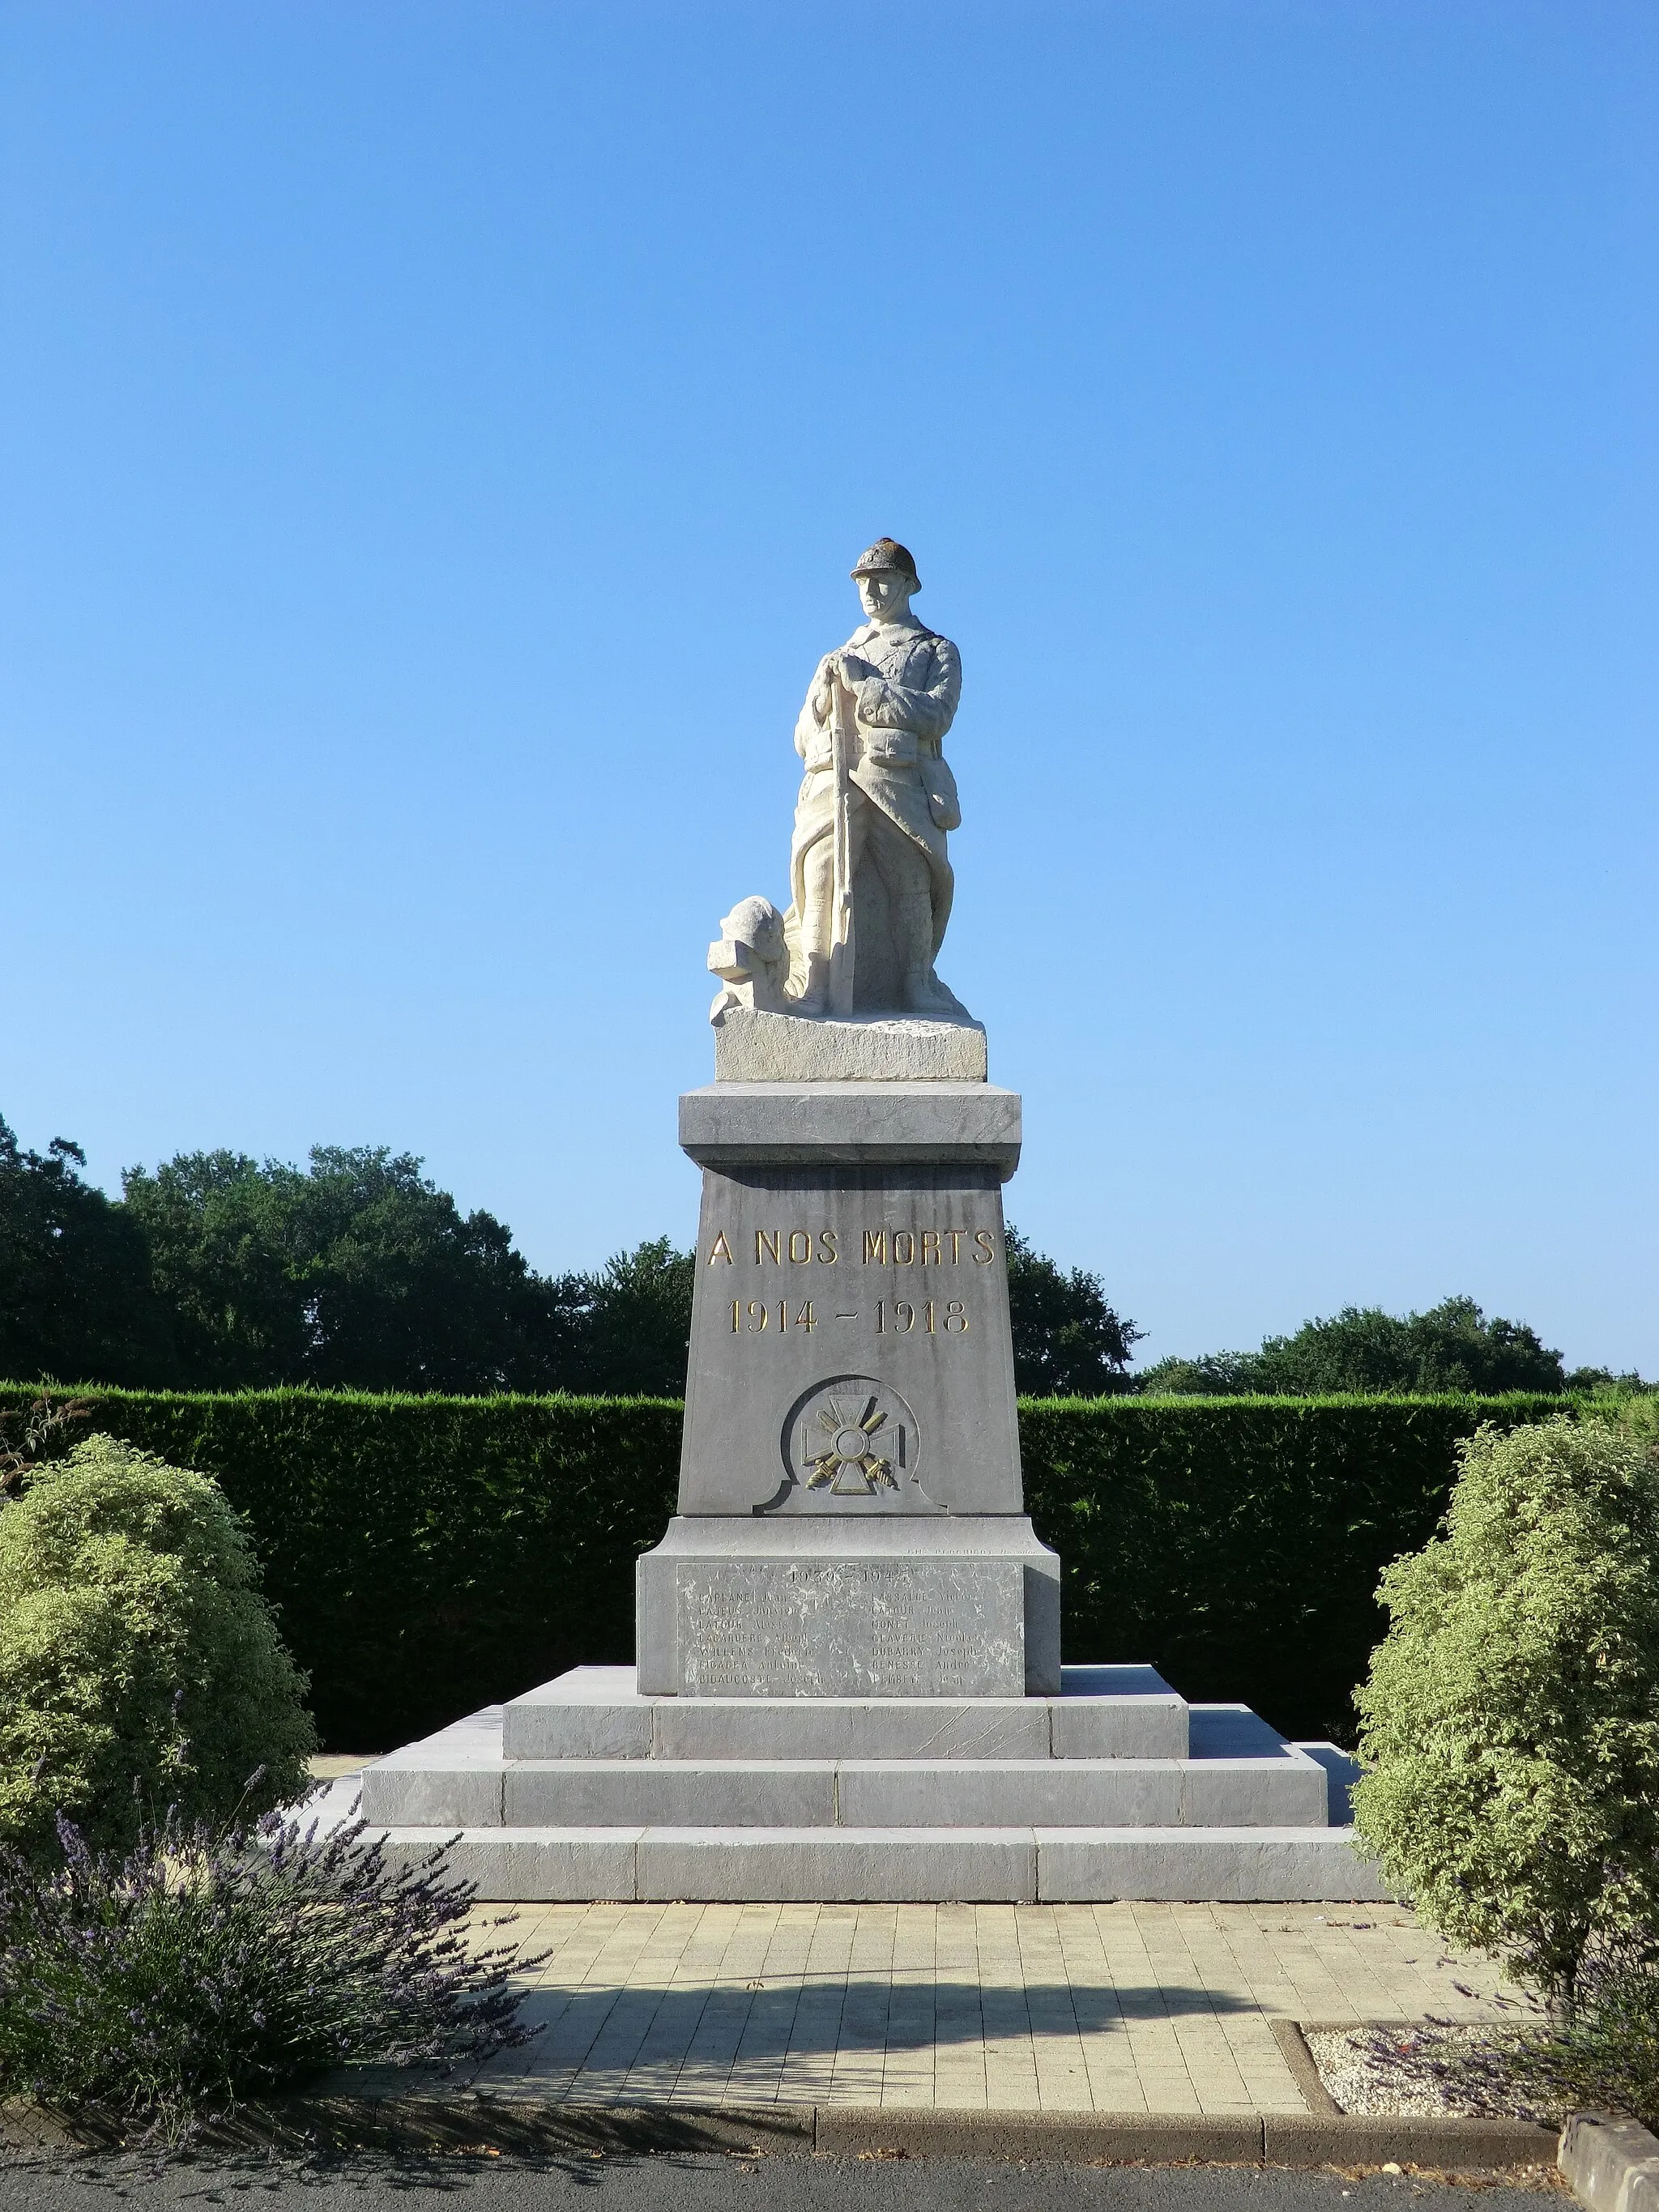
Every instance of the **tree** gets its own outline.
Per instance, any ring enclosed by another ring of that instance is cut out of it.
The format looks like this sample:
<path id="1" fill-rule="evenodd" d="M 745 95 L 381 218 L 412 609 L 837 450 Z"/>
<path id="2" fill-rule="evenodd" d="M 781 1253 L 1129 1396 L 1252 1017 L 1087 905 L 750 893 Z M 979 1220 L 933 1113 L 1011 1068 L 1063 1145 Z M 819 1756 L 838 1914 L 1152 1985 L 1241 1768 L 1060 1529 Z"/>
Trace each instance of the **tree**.
<path id="1" fill-rule="evenodd" d="M 553 1285 L 566 1337 L 558 1385 L 575 1393 L 681 1396 L 686 1383 L 696 1253 L 678 1250 L 668 1238 L 657 1238 L 615 1255 L 596 1273 L 570 1273 Z"/>
<path id="2" fill-rule="evenodd" d="M 1258 1355 L 1241 1352 L 1224 1352 L 1192 1358 L 1171 1354 L 1147 1367 L 1133 1378 L 1133 1386 L 1141 1393 L 1150 1395 L 1250 1395 L 1262 1389 L 1256 1378 Z"/>
<path id="3" fill-rule="evenodd" d="M 1568 2013 L 1587 1946 L 1633 1931 L 1650 1940 L 1659 1911 L 1659 1453 L 1620 1423 L 1557 1418 L 1504 1434 L 1486 1425 L 1462 1447 L 1462 1467 L 1440 1536 L 1386 1570 L 1378 1594 L 1392 1620 L 1357 1700 L 1364 1774 L 1354 1794 L 1355 1824 L 1393 1881 L 1410 1890 L 1419 1910 L 1448 1940 L 1506 1950 L 1515 1972 Z"/>
<path id="4" fill-rule="evenodd" d="M 148 1240 L 155 1287 L 175 1310 L 181 1366 L 194 1388 L 302 1383 L 375 1389 L 470 1392 L 559 1386 L 562 1324 L 554 1288 L 532 1273 L 504 1224 L 483 1210 L 462 1216 L 453 1198 L 421 1175 L 422 1161 L 381 1147 L 313 1147 L 308 1170 L 225 1151 L 181 1155 L 151 1173 L 135 1169 L 125 1177 L 125 1212 Z"/>
<path id="5" fill-rule="evenodd" d="M 1560 1352 L 1547 1348 L 1531 1326 L 1498 1317 L 1489 1321 L 1474 1298 L 1451 1296 L 1428 1311 L 1395 1317 L 1376 1308 L 1346 1307 L 1333 1318 L 1310 1320 L 1292 1335 L 1267 1338 L 1257 1353 L 1225 1352 L 1194 1359 L 1169 1358 L 1144 1371 L 1140 1388 L 1160 1392 L 1311 1395 L 1337 1393 L 1562 1391 L 1567 1387 Z"/>
<path id="6" fill-rule="evenodd" d="M 1129 1388 L 1126 1372 L 1133 1344 L 1144 1334 L 1132 1322 L 1120 1318 L 1107 1299 L 1100 1277 L 1077 1267 L 1064 1273 L 1054 1261 L 1036 1252 L 1015 1228 L 1005 1231 L 1016 1385 L 1021 1394 L 1041 1396 L 1100 1396 Z"/>
<path id="7" fill-rule="evenodd" d="M 168 1308 L 153 1291 L 144 1236 L 123 1210 L 82 1178 L 86 1154 L 72 1139 L 54 1137 L 44 1155 L 22 1149 L 9 1126 L 0 1117 L 0 1375 L 20 1380 L 54 1377 L 130 1385 L 165 1384 L 175 1378 Z"/>

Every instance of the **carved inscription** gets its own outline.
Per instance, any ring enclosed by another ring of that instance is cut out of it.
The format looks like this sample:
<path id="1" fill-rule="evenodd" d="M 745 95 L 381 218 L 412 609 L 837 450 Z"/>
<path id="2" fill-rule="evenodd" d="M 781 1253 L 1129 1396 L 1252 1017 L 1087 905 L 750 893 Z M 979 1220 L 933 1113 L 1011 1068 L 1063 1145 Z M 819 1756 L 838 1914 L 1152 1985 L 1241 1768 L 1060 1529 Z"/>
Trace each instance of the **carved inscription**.
<path id="1" fill-rule="evenodd" d="M 721 1561 L 682 1565 L 677 1571 L 680 1675 L 686 1695 L 1019 1696 L 1024 1686 L 1022 1570 L 1013 1562 L 888 1562 L 873 1560 L 799 1564 Z"/>
<path id="2" fill-rule="evenodd" d="M 860 1233 L 863 1264 L 896 1267 L 989 1266 L 997 1259 L 996 1242 L 991 1230 L 944 1227 L 863 1229 Z M 750 1263 L 757 1267 L 836 1266 L 841 1261 L 843 1234 L 832 1227 L 817 1231 L 787 1226 L 754 1231 Z M 725 1227 L 716 1227 L 709 1241 L 706 1265 L 738 1266 L 738 1254 Z M 856 1239 L 846 1240 L 850 1249 L 858 1249 Z"/>
<path id="3" fill-rule="evenodd" d="M 992 1266 L 999 1256 L 994 1231 L 956 1227 L 865 1228 L 851 1232 L 783 1226 L 757 1230 L 735 1241 L 724 1226 L 716 1226 L 708 1239 L 707 1267 L 738 1269 L 732 1287 L 753 1273 L 838 1267 L 845 1258 L 855 1273 L 823 1310 L 805 1283 L 784 1296 L 738 1294 L 728 1302 L 729 1329 L 733 1335 L 778 1337 L 815 1331 L 822 1325 L 863 1323 L 878 1335 L 964 1336 L 975 1326 L 968 1302 L 963 1296 L 927 1295 L 921 1284 L 913 1297 L 865 1297 L 857 1287 L 857 1267 L 963 1270 Z"/>

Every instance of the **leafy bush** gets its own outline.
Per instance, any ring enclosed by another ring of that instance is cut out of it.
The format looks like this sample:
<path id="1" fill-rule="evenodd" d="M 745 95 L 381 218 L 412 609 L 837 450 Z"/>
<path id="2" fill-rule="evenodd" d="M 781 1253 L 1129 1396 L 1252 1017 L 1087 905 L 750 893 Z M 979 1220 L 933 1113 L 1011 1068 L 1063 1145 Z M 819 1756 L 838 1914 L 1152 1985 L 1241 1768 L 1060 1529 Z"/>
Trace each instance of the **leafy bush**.
<path id="1" fill-rule="evenodd" d="M 263 1770 L 254 1811 L 301 1795 L 317 1737 L 302 1703 L 305 1684 L 280 1642 L 248 1537 L 216 1483 L 100 1434 L 36 1470 L 22 1497 L 0 1509 L 0 1839 L 35 1852 L 49 1847 L 59 1810 L 76 1819 L 99 1845 L 131 1843 L 140 1819 L 134 1789 L 156 1803 L 176 1803 L 186 1817 L 225 1818 L 239 1802 L 250 1770 Z"/>
<path id="2" fill-rule="evenodd" d="M 241 2100 L 293 2087 L 343 2062 L 450 2063 L 527 2039 L 514 2021 L 519 1999 L 505 1985 L 514 1953 L 498 1948 L 471 1953 L 460 1930 L 476 1893 L 448 1875 L 441 1850 L 408 1869 L 392 1869 L 356 1823 L 322 1837 L 272 1813 L 250 1830 L 185 1824 L 172 1812 L 124 1858 L 93 1852 L 70 1823 L 61 1823 L 61 1864 L 44 1880 L 16 1853 L 0 1848 L 0 2091 L 26 2092 L 57 2108 L 99 2107 L 176 2141 L 201 2119 Z"/>
<path id="3" fill-rule="evenodd" d="M 1646 1936 L 1659 1923 L 1659 1461 L 1644 1442 L 1618 1425 L 1558 1418 L 1502 1434 L 1485 1426 L 1461 1449 L 1462 1468 L 1441 1535 L 1385 1572 L 1379 1593 L 1393 1620 L 1358 1699 L 1364 1775 L 1353 1796 L 1357 1825 L 1392 1879 L 1410 1889 L 1419 1910 L 1449 1939 L 1507 1951 L 1513 1972 L 1542 1991 L 1559 2019 L 1570 2017 L 1582 1962 L 1591 1943 Z"/>

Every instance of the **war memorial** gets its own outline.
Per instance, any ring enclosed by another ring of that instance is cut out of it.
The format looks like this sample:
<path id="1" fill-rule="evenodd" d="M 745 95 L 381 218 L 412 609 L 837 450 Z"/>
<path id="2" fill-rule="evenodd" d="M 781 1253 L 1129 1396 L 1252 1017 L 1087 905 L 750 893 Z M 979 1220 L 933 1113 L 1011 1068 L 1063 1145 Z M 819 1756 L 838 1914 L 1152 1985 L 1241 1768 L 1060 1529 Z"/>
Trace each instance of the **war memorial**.
<path id="1" fill-rule="evenodd" d="M 852 571 L 866 620 L 815 671 L 793 735 L 805 768 L 790 849 L 790 905 L 744 897 L 711 948 L 715 1081 L 680 1098 L 678 1140 L 703 1177 L 678 1513 L 637 1567 L 636 1665 L 584 1667 L 374 1763 L 364 1774 L 363 1814 L 410 1853 L 456 1836 L 455 1862 L 492 1900 L 1352 1900 L 1384 1894 L 1345 1824 L 1348 1763 L 1330 1747 L 1291 1744 L 1243 1705 L 1190 1705 L 1147 1664 L 1062 1665 L 1060 1565 L 1024 1511 L 1000 1192 L 1021 1156 L 1021 1098 L 988 1081 L 987 1036 L 936 973 L 953 893 L 948 840 L 961 815 L 944 748 L 962 683 L 957 649 L 911 612 L 916 565 L 902 545 L 880 539 Z"/>

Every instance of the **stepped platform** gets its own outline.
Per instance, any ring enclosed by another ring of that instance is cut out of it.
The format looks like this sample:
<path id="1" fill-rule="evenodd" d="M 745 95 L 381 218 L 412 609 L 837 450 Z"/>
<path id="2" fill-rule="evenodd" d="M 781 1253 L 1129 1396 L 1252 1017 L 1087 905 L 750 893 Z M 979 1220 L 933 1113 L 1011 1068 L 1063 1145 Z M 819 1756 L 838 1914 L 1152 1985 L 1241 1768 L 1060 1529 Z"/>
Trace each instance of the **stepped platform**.
<path id="1" fill-rule="evenodd" d="M 1345 1800 L 1352 1766 L 1333 1746 L 1291 1744 L 1243 1705 L 1189 1705 L 1150 1667 L 1064 1668 L 1060 1696 L 999 1698 L 755 1698 L 641 1696 L 632 1668 L 581 1668 L 505 1705 L 487 1709 L 373 1764 L 363 1772 L 363 1816 L 405 1857 L 454 1837 L 454 1863 L 489 1900 L 1054 1901 L 1377 1899 L 1388 1893 L 1354 1844 Z"/>

